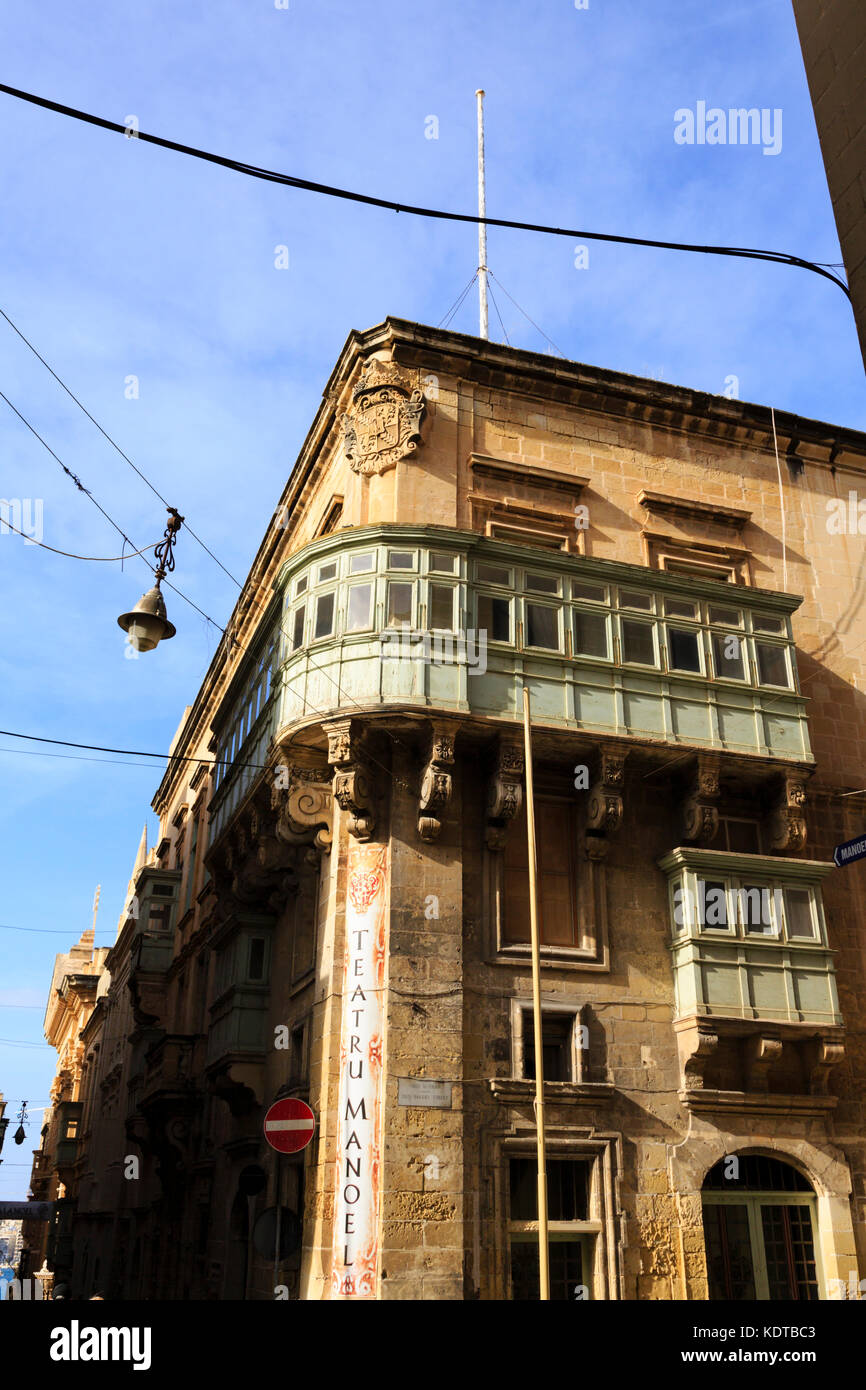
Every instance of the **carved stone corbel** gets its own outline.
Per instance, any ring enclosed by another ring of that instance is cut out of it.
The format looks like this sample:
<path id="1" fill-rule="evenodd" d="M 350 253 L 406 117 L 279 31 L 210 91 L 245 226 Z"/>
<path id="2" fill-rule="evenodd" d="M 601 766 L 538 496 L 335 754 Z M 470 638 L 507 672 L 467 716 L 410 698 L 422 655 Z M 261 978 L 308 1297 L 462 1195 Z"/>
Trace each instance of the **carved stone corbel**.
<path id="1" fill-rule="evenodd" d="M 720 782 L 719 778 L 720 760 L 716 754 L 699 754 L 693 785 L 683 803 L 683 835 L 686 840 L 706 844 L 711 843 L 717 835 L 719 826 L 719 812 L 716 804 L 720 795 Z"/>
<path id="2" fill-rule="evenodd" d="M 596 777 L 589 791 L 586 830 L 604 834 L 614 833 L 621 826 L 623 810 L 624 767 L 628 751 L 616 745 L 601 743 L 599 753 L 599 765 Z"/>
<path id="3" fill-rule="evenodd" d="M 806 796 L 804 775 L 798 771 L 784 775 L 782 788 L 777 802 L 768 819 L 769 840 L 772 849 L 787 852 L 797 852 L 805 847 L 807 835 L 804 811 Z"/>
<path id="4" fill-rule="evenodd" d="M 357 722 L 348 718 L 325 723 L 322 727 L 328 738 L 328 761 L 335 769 L 333 792 L 334 798 L 348 817 L 347 826 L 349 833 L 362 842 L 370 840 L 374 833 L 376 821 L 373 778 L 363 756 Z"/>
<path id="5" fill-rule="evenodd" d="M 430 756 L 424 770 L 419 801 L 418 831 L 420 838 L 426 842 L 432 842 L 438 839 L 445 810 L 452 796 L 452 775 L 454 764 L 454 738 L 449 725 L 436 723 L 432 730 Z"/>
<path id="6" fill-rule="evenodd" d="M 834 1067 L 844 1059 L 845 1051 L 844 1041 L 818 1038 L 810 1045 L 807 1055 L 809 1070 L 809 1092 L 813 1095 L 827 1095 L 830 1075 Z"/>
<path id="7" fill-rule="evenodd" d="M 313 769 L 282 765 L 277 765 L 271 792 L 271 807 L 277 814 L 275 833 L 278 840 L 287 845 L 312 844 L 317 851 L 329 852 L 332 838 L 332 790 L 329 772 L 325 769 Z"/>
<path id="8" fill-rule="evenodd" d="M 682 1059 L 682 1068 L 685 1090 L 703 1090 L 706 1070 L 719 1048 L 719 1034 L 708 1029 L 700 1029 L 689 1038 L 692 1044 L 691 1051 Z"/>
<path id="9" fill-rule="evenodd" d="M 750 1035 L 744 1042 L 743 1050 L 746 1090 L 753 1092 L 766 1092 L 768 1088 L 769 1069 L 781 1057 L 783 1044 L 781 1038 L 760 1034 Z"/>
<path id="10" fill-rule="evenodd" d="M 486 811 L 487 824 L 485 835 L 488 847 L 494 851 L 504 850 L 508 826 L 520 813 L 523 797 L 524 753 L 522 743 L 515 738 L 502 735 L 499 742 L 495 768 L 489 781 Z"/>

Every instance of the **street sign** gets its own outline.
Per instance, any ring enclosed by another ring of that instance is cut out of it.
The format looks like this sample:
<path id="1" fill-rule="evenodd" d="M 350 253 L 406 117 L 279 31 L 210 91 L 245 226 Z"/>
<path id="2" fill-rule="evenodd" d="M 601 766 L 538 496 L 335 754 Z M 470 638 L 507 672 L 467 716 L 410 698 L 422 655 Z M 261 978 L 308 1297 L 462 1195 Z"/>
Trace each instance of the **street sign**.
<path id="1" fill-rule="evenodd" d="M 15 1220 L 19 1219 L 45 1221 L 51 1220 L 54 1213 L 54 1203 L 50 1201 L 10 1201 L 8 1202 L 0 1202 L 0 1220 L 10 1219 Z"/>
<path id="2" fill-rule="evenodd" d="M 264 1136 L 273 1149 L 281 1153 L 294 1153 L 304 1149 L 313 1137 L 316 1123 L 314 1113 L 305 1102 L 294 1098 L 287 1098 L 276 1102 L 267 1111 L 264 1122 Z"/>
<path id="3" fill-rule="evenodd" d="M 837 867 L 841 867 L 862 858 L 866 857 L 866 834 L 835 847 L 833 858 Z"/>
<path id="4" fill-rule="evenodd" d="M 398 1102 L 399 1106 L 452 1109 L 452 1084 L 448 1082 L 415 1078 L 398 1078 Z"/>

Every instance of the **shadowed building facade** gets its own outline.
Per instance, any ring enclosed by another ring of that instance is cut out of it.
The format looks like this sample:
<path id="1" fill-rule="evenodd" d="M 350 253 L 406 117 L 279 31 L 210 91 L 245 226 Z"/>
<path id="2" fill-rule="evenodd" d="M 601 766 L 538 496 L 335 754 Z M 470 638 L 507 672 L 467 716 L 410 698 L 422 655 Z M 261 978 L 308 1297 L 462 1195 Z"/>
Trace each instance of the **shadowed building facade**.
<path id="1" fill-rule="evenodd" d="M 138 862 L 97 1005 L 82 1034 L 85 1102 L 76 1176 L 76 1279 L 98 1258 L 115 1297 L 236 1298 L 526 1299 L 536 1290 L 533 1078 L 522 688 L 531 690 L 537 815 L 553 1297 L 564 1299 L 828 1298 L 865 1268 L 863 867 L 833 868 L 833 848 L 863 829 L 866 777 L 861 536 L 847 529 L 848 499 L 866 473 L 866 437 L 847 430 L 777 413 L 778 472 L 769 410 L 390 319 L 348 339 L 204 684 L 182 719 L 155 802 L 161 842 Z M 312 1145 L 278 1167 L 262 1133 L 267 1106 L 287 1094 L 308 1100 L 319 1121 Z M 262 1216 L 280 1202 L 287 1234 L 276 1271 Z"/>

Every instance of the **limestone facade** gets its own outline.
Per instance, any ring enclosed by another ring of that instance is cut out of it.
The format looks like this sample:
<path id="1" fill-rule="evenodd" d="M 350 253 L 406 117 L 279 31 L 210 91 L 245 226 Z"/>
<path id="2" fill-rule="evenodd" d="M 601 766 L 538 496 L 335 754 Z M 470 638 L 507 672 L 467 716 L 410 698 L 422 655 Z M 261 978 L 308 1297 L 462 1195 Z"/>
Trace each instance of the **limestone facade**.
<path id="1" fill-rule="evenodd" d="M 81 1031 L 84 1125 L 75 1171 L 74 1278 L 83 1293 L 98 1271 L 113 1297 L 506 1299 L 532 1296 L 534 1214 L 526 1196 L 534 1152 L 522 691 L 531 689 L 542 903 L 544 1047 L 557 1297 L 705 1299 L 732 1279 L 824 1297 L 866 1274 L 866 1210 L 863 867 L 833 868 L 833 848 L 864 830 L 866 631 L 860 604 L 863 535 L 847 524 L 866 471 L 866 437 L 777 412 L 778 465 L 769 410 L 392 320 L 348 339 L 209 673 L 182 721 L 155 801 L 161 843 L 137 863 L 117 941 L 105 963 L 99 1005 Z M 318 1120 L 311 1146 L 279 1163 L 262 1135 L 265 1110 L 284 1095 L 307 1100 Z M 280 1201 L 288 1234 L 275 1264 L 261 1216 Z M 728 1193 L 713 1176 L 732 1157 L 746 1176 Z"/>

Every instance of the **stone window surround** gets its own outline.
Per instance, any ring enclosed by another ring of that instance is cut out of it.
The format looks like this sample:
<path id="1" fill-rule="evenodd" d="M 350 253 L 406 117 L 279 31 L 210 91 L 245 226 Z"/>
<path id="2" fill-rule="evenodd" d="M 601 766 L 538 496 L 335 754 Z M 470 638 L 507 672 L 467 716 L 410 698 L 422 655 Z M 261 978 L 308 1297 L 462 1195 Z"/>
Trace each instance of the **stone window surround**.
<path id="1" fill-rule="evenodd" d="M 572 1018 L 572 1025 L 569 1042 L 569 1075 L 564 1079 L 566 1083 L 583 1083 L 586 1066 L 585 1050 L 581 1045 L 581 1034 L 583 1005 L 576 1002 L 564 1004 L 551 997 L 541 996 L 542 1021 L 545 1017 Z M 532 1001 L 522 997 L 511 999 L 511 1045 L 512 1075 L 514 1079 L 525 1080 L 524 1066 L 525 1044 L 527 1037 L 532 1036 Z M 545 1087 L 562 1084 L 545 1080 Z"/>
<path id="2" fill-rule="evenodd" d="M 589 1294 L 592 1300 L 618 1300 L 623 1297 L 622 1242 L 622 1214 L 619 1208 L 619 1180 L 622 1169 L 622 1136 L 618 1133 L 590 1133 L 586 1128 L 547 1124 L 546 1147 L 548 1159 L 590 1160 L 589 1219 L 586 1223 L 552 1223 L 551 1229 L 568 1230 L 594 1237 L 593 1275 Z M 490 1134 L 487 1141 L 493 1177 L 490 1199 L 493 1203 L 495 1278 L 501 1286 L 493 1291 L 493 1297 L 507 1299 L 510 1295 L 510 1237 L 511 1231 L 508 1165 L 511 1158 L 535 1158 L 537 1152 L 534 1126 L 520 1118 L 509 1134 Z M 536 1223 L 520 1223 L 521 1229 L 533 1229 Z"/>

